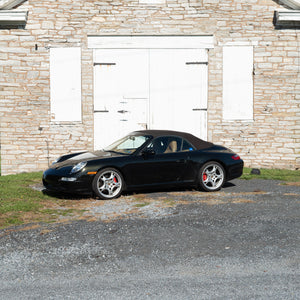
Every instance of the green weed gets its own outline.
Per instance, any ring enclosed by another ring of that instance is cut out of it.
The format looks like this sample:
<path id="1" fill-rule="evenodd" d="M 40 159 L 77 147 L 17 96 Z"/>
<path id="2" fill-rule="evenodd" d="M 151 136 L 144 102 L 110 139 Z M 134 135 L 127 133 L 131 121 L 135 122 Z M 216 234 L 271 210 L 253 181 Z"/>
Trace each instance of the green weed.
<path id="1" fill-rule="evenodd" d="M 247 180 L 256 178 L 257 179 L 267 179 L 278 180 L 294 182 L 300 182 L 300 170 L 292 170 L 272 169 L 260 169 L 261 174 L 257 175 L 251 174 L 251 168 L 244 168 L 243 173 L 243 174 L 240 179 L 245 179 Z"/>

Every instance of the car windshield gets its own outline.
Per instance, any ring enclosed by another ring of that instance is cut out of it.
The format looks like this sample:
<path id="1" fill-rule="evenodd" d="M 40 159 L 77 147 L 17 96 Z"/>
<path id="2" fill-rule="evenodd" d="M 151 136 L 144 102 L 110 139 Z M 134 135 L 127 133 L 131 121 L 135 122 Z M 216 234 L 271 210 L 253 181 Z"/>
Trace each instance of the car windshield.
<path id="1" fill-rule="evenodd" d="M 152 137 L 148 136 L 139 136 L 129 135 L 115 142 L 104 149 L 104 151 L 108 151 L 125 154 L 131 154 L 133 153 L 144 144 Z"/>

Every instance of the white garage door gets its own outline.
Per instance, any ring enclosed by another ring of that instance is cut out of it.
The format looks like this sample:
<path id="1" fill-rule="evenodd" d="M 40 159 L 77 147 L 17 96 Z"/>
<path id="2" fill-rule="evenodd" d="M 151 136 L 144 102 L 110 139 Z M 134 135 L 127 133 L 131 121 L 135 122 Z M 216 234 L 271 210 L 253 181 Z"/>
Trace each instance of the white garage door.
<path id="1" fill-rule="evenodd" d="M 134 130 L 145 129 L 164 129 L 190 132 L 203 139 L 207 139 L 207 51 L 203 49 L 96 49 L 94 57 L 94 149 L 101 149 L 120 137 Z"/>

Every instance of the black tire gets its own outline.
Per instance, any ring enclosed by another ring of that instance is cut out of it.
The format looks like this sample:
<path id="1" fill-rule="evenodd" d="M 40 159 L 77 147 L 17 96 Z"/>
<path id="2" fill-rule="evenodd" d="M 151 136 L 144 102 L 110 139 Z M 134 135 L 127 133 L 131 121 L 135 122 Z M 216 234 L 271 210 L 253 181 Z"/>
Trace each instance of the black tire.
<path id="1" fill-rule="evenodd" d="M 92 185 L 93 192 L 101 199 L 106 200 L 108 200 L 116 198 L 120 196 L 124 188 L 124 180 L 122 174 L 117 170 L 113 168 L 105 168 L 107 169 L 100 170 L 96 175 L 93 180 Z"/>
<path id="2" fill-rule="evenodd" d="M 199 172 L 199 185 L 201 189 L 208 192 L 212 192 L 217 191 L 221 189 L 225 182 L 226 175 L 223 166 L 219 163 L 214 161 L 210 161 L 210 162 L 205 163 L 201 168 Z"/>

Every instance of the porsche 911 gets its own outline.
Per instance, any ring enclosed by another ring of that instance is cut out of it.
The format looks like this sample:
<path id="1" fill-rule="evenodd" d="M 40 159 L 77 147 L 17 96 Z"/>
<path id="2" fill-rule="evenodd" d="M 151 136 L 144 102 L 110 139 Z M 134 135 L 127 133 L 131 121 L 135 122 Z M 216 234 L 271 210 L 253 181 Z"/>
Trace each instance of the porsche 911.
<path id="1" fill-rule="evenodd" d="M 200 139 L 191 134 L 182 132 L 158 130 L 144 130 L 133 132 L 102 150 L 91 152 L 83 152 L 64 155 L 57 159 L 43 174 L 43 184 L 47 190 L 71 193 L 87 193 L 92 194 L 101 199 L 106 200 L 119 197 L 125 191 L 135 191 L 139 189 L 164 188 L 177 188 L 183 186 L 193 187 L 208 192 L 212 192 L 220 190 L 226 182 L 243 175 L 243 161 L 238 154 L 223 146 L 217 145 Z"/>

